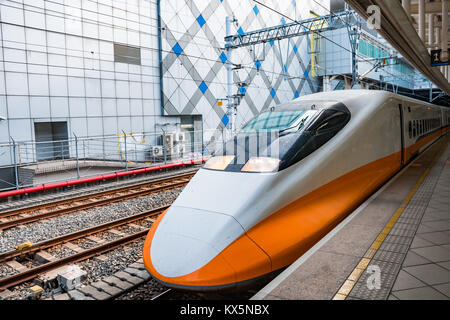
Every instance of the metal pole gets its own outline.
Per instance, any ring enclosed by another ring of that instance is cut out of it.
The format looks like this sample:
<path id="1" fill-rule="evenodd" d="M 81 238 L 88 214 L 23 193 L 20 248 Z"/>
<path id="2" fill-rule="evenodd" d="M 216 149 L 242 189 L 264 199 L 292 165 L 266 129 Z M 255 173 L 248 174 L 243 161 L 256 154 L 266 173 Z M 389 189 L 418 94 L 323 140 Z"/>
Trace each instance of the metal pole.
<path id="1" fill-rule="evenodd" d="M 228 121 L 229 121 L 228 125 L 232 133 L 233 131 L 233 115 L 232 86 L 232 74 L 231 53 L 231 49 L 226 46 L 230 43 L 228 41 L 225 45 L 226 49 L 226 53 L 227 59 L 226 63 L 227 75 L 227 111 Z M 231 36 L 231 25 L 232 19 L 228 16 L 226 18 L 226 35 L 227 37 Z M 233 19 L 234 22 L 236 20 L 234 19 Z"/>
<path id="2" fill-rule="evenodd" d="M 202 158 L 203 160 L 204 152 L 204 148 L 205 150 L 204 143 L 204 130 L 203 119 L 202 121 L 202 127 L 201 131 L 202 129 L 201 135 L 202 133 L 201 140 L 201 146 L 202 150 L 201 152 Z"/>
<path id="3" fill-rule="evenodd" d="M 64 156 L 63 145 L 63 141 L 61 141 L 61 152 L 62 162 L 64 166 Z"/>
<path id="4" fill-rule="evenodd" d="M 128 165 L 127 150 L 127 138 L 126 134 L 122 129 L 123 134 L 124 134 L 125 150 L 125 156 L 126 170 L 128 170 Z"/>
<path id="5" fill-rule="evenodd" d="M 105 138 L 103 135 L 102 139 L 102 143 L 103 155 L 103 160 L 104 162 L 106 161 L 106 157 L 105 142 Z"/>
<path id="6" fill-rule="evenodd" d="M 77 175 L 77 179 L 81 178 L 80 177 L 79 163 L 78 146 L 78 139 L 74 132 L 73 134 L 75 138 L 76 155 L 76 163 Z"/>
<path id="7" fill-rule="evenodd" d="M 10 137 L 13 142 L 13 159 L 14 163 L 15 179 L 16 189 L 19 189 L 19 184 L 18 169 L 16 155 L 16 145 L 15 140 L 11 137 Z"/>
<path id="8" fill-rule="evenodd" d="M 433 100 L 433 94 L 432 87 L 433 85 L 431 81 L 429 83 L 430 87 L 429 96 L 429 102 L 431 103 Z"/>
<path id="9" fill-rule="evenodd" d="M 168 163 L 167 162 L 167 158 L 166 143 L 166 134 L 164 129 L 162 127 L 161 129 L 163 132 L 163 150 L 164 160 L 164 164 Z"/>

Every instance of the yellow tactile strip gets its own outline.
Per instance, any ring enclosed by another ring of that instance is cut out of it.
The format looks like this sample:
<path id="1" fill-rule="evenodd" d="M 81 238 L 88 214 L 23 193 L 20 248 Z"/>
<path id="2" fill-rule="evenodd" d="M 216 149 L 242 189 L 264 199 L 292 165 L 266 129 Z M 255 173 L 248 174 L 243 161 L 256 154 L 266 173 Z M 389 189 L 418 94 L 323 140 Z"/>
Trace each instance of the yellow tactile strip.
<path id="1" fill-rule="evenodd" d="M 348 277 L 332 299 L 335 300 L 345 300 L 348 296 L 359 279 L 369 264 L 395 224 L 427 176 L 442 152 L 441 150 L 435 157 L 419 179 L 408 195 L 402 202 L 400 207 L 399 207 L 369 248 L 364 255 L 356 267 Z"/>

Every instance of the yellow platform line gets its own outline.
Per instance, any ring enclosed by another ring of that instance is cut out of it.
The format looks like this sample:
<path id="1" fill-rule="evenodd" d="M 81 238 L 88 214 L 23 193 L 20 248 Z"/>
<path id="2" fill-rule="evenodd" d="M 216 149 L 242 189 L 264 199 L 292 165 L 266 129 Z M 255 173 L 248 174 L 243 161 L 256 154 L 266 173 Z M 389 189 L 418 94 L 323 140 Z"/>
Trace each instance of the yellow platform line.
<path id="1" fill-rule="evenodd" d="M 443 151 L 440 151 L 435 157 L 419 179 L 408 195 L 402 202 L 400 207 L 395 212 L 391 218 L 366 252 L 361 260 L 331 300 L 345 300 L 369 264 L 391 230 L 394 226 L 400 216 L 427 176 L 437 160 Z"/>

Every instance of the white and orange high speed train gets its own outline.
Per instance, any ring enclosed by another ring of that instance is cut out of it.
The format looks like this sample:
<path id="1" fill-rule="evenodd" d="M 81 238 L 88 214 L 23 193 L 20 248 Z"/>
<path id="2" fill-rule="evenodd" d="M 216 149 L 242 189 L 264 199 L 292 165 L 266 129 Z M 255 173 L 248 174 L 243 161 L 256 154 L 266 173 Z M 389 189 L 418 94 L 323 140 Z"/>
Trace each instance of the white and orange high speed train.
<path id="1" fill-rule="evenodd" d="M 173 204 L 152 226 L 147 236 L 143 251 L 145 266 L 154 278 L 168 287 L 202 291 L 233 288 L 285 267 L 292 263 L 330 231 L 376 190 L 413 158 L 449 130 L 450 108 L 442 107 L 382 91 L 352 90 L 312 94 L 263 112 L 252 120 L 199 170 Z M 240 156 L 235 150 L 245 150 Z"/>

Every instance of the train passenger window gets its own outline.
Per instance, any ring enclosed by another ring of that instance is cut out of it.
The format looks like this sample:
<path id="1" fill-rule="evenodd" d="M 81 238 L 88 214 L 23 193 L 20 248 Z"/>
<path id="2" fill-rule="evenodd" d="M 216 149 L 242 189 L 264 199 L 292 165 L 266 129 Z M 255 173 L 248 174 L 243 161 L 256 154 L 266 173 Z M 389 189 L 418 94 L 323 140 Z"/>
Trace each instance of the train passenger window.
<path id="1" fill-rule="evenodd" d="M 416 137 L 417 135 L 417 122 L 415 119 L 413 122 L 413 137 Z"/>
<path id="2" fill-rule="evenodd" d="M 408 129 L 409 137 L 411 140 L 412 136 L 412 125 L 410 120 L 408 123 Z"/>

